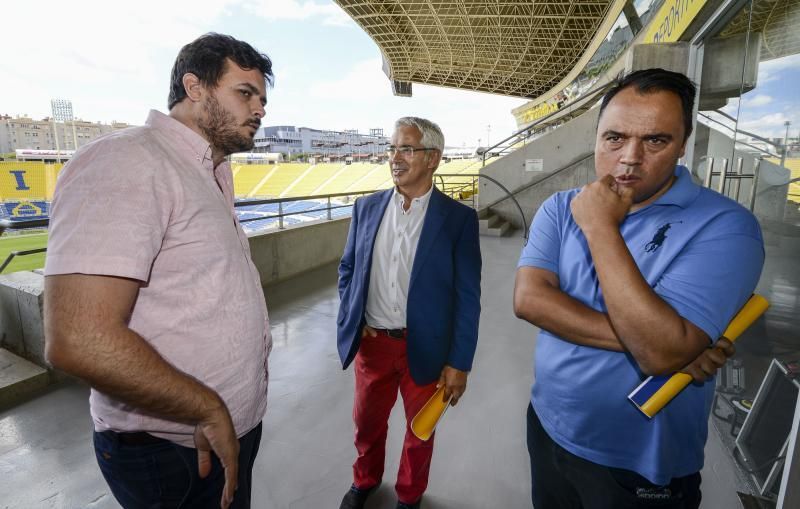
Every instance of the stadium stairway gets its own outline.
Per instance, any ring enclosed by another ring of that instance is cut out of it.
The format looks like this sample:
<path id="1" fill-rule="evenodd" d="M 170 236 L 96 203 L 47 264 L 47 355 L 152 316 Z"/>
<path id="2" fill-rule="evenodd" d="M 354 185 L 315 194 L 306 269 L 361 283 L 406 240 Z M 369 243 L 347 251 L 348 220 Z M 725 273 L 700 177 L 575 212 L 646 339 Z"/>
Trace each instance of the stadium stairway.
<path id="1" fill-rule="evenodd" d="M 504 219 L 487 208 L 479 211 L 478 213 L 479 223 L 479 233 L 482 235 L 501 237 L 509 235 L 512 231 L 512 226 L 510 222 Z"/>
<path id="2" fill-rule="evenodd" d="M 5 349 L 0 348 L 0 410 L 10 407 L 35 395 L 50 384 L 50 375 L 48 371 L 16 355 Z"/>

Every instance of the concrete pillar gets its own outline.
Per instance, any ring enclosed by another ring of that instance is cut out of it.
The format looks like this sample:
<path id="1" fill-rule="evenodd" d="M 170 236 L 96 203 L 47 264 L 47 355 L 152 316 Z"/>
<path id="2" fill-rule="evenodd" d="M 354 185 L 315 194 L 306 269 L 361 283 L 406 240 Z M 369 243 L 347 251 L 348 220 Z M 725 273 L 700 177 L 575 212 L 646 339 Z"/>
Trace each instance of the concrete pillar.
<path id="1" fill-rule="evenodd" d="M 43 291 L 44 279 L 41 274 L 33 272 L 17 272 L 0 276 L 0 335 L 0 346 L 40 366 L 45 366 L 44 349 L 44 336 L 42 315 Z"/>
<path id="2" fill-rule="evenodd" d="M 634 45 L 628 52 L 626 56 L 626 61 L 625 70 L 627 74 L 633 71 L 652 68 L 660 68 L 689 75 L 688 74 L 689 48 L 689 43 L 685 42 L 678 42 L 674 43 L 642 44 Z"/>
<path id="3" fill-rule="evenodd" d="M 748 35 L 744 33 L 724 39 L 713 39 L 706 43 L 704 51 L 700 96 L 700 110 L 715 109 L 720 104 L 724 105 L 728 98 L 734 98 L 755 88 L 757 84 L 758 66 L 761 49 L 761 33 L 752 33 Z"/>
<path id="4" fill-rule="evenodd" d="M 634 4 L 632 0 L 628 0 L 623 7 L 623 12 L 625 16 L 633 35 L 635 36 L 642 30 L 643 26 L 640 18 L 637 12 Z"/>

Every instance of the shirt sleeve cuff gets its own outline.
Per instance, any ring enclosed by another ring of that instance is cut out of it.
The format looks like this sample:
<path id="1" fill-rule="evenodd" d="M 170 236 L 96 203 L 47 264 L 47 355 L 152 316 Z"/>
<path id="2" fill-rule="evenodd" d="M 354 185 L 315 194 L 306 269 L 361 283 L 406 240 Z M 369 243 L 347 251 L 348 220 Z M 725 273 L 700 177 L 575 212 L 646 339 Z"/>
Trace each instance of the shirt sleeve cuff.
<path id="1" fill-rule="evenodd" d="M 522 256 L 519 261 L 517 268 L 524 267 L 532 267 L 544 269 L 557 274 L 558 272 L 558 268 L 557 264 L 551 262 L 540 258 Z"/>
<path id="2" fill-rule="evenodd" d="M 696 311 L 692 309 L 679 307 L 673 302 L 668 303 L 676 310 L 681 317 L 687 320 L 705 332 L 708 336 L 711 343 L 713 343 L 722 335 L 723 331 L 718 326 Z"/>

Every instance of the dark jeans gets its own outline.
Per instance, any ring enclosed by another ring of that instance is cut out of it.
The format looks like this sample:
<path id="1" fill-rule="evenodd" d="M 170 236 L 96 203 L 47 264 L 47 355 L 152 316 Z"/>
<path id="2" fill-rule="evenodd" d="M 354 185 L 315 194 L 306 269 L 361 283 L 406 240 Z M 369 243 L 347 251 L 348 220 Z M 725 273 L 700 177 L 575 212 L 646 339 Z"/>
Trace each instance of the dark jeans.
<path id="1" fill-rule="evenodd" d="M 94 444 L 97 460 L 103 475 L 117 501 L 126 509 L 184 508 L 219 509 L 224 483 L 224 471 L 217 457 L 212 453 L 212 471 L 206 478 L 202 479 L 198 476 L 197 455 L 196 449 L 180 446 L 166 440 L 155 439 L 155 443 L 144 445 L 129 445 L 120 441 L 120 434 L 110 431 L 94 432 Z M 259 448 L 262 426 L 258 426 L 239 439 L 240 445 L 238 479 L 238 486 L 231 508 L 245 509 L 250 507 L 252 469 Z"/>
<path id="2" fill-rule="evenodd" d="M 674 478 L 668 486 L 656 486 L 635 472 L 617 468 L 607 467 L 585 460 L 568 452 L 553 441 L 543 428 L 532 406 L 529 404 L 527 414 L 527 443 L 531 465 L 532 489 L 532 502 L 535 509 L 640 509 L 651 508 L 674 509 L 699 509 L 701 498 L 699 472 L 680 478 Z"/>

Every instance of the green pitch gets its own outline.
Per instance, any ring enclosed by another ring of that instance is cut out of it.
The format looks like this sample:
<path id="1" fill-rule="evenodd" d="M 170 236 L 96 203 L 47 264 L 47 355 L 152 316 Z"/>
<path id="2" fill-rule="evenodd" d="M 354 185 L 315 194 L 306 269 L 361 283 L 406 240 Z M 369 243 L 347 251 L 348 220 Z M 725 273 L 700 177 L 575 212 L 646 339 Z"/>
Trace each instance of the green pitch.
<path id="1" fill-rule="evenodd" d="M 1 265 L 12 251 L 19 251 L 46 247 L 48 235 L 45 233 L 20 236 L 5 236 L 0 237 L 0 263 Z M 38 269 L 44 267 L 46 253 L 32 254 L 34 255 L 19 256 L 15 257 L 9 266 L 3 270 L 3 274 L 19 271 Z"/>

